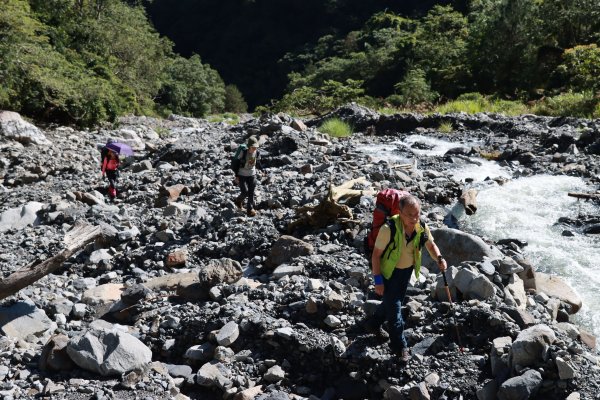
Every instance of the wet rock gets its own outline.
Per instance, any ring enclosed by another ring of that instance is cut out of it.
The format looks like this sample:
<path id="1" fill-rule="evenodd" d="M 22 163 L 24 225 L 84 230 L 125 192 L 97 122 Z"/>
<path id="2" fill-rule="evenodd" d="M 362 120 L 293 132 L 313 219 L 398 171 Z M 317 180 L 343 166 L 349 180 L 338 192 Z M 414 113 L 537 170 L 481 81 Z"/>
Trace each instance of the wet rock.
<path id="1" fill-rule="evenodd" d="M 559 277 L 540 273 L 536 273 L 536 287 L 538 292 L 547 294 L 548 296 L 557 298 L 571 306 L 570 314 L 576 313 L 581 308 L 582 304 L 581 299 L 566 282 Z"/>

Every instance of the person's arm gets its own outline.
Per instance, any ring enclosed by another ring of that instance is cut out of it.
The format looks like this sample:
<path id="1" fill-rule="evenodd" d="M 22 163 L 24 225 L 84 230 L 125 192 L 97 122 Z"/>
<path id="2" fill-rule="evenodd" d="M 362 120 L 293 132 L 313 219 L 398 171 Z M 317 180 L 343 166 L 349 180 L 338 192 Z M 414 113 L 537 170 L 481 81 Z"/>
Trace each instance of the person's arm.
<path id="1" fill-rule="evenodd" d="M 383 279 L 384 279 L 381 273 L 381 258 L 385 249 L 390 241 L 391 231 L 389 227 L 385 223 L 380 229 L 377 236 L 371 258 L 372 272 L 375 285 L 375 291 L 379 296 L 383 295 L 384 290 Z"/>
<path id="2" fill-rule="evenodd" d="M 101 166 L 102 175 L 104 176 L 105 173 L 108 160 L 108 157 L 106 157 L 103 159 L 102 168 Z"/>
<path id="3" fill-rule="evenodd" d="M 446 261 L 441 254 L 441 252 L 433 240 L 431 240 L 431 235 L 430 238 L 425 244 L 425 246 L 432 259 L 436 261 L 439 268 L 441 272 L 442 272 L 446 271 L 447 265 Z"/>
<path id="4" fill-rule="evenodd" d="M 383 281 L 383 277 L 381 274 L 381 267 L 380 263 L 381 261 L 381 257 L 383 254 L 383 249 L 378 249 L 380 248 L 375 247 L 372 253 L 371 261 L 372 265 L 372 271 L 374 279 L 375 287 L 375 291 L 379 296 L 383 295 L 384 289 Z"/>

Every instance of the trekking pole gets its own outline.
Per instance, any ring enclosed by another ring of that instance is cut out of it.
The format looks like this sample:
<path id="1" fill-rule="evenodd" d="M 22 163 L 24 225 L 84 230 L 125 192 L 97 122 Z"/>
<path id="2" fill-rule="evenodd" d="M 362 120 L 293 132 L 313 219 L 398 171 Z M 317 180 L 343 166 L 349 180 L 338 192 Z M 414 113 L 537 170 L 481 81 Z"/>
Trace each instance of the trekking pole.
<path id="1" fill-rule="evenodd" d="M 451 305 L 452 310 L 453 308 L 453 303 L 450 290 L 448 284 L 447 279 L 444 271 L 443 270 L 442 274 L 444 282 L 444 287 L 449 301 Z M 463 348 L 461 342 L 458 326 L 456 319 L 454 319 L 454 323 L 459 347 L 461 353 L 463 352 Z"/>

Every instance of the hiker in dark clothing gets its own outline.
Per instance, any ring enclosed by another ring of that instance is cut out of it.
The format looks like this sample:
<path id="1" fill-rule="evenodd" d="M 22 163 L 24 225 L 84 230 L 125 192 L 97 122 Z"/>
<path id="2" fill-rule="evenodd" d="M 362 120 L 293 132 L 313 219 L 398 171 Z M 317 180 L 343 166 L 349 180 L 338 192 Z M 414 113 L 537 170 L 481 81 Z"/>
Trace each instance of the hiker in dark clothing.
<path id="1" fill-rule="evenodd" d="M 241 193 L 234 201 L 238 208 L 243 208 L 244 199 L 247 199 L 246 210 L 248 216 L 255 216 L 256 214 L 254 199 L 255 190 L 257 181 L 256 176 L 260 156 L 258 151 L 259 141 L 255 136 L 250 136 L 245 146 L 241 145 L 232 161 L 232 168 L 236 175 L 234 179 L 235 184 L 239 186 Z"/>

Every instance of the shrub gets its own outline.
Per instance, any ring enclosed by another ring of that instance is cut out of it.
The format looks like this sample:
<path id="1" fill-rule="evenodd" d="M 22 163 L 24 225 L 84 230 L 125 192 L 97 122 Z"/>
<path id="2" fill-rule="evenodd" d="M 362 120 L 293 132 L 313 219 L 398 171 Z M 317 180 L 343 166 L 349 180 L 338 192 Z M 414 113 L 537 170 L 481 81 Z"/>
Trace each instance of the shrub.
<path id="1" fill-rule="evenodd" d="M 427 103 L 432 102 L 438 98 L 438 93 L 432 90 L 425 77 L 425 72 L 421 69 L 416 68 L 409 71 L 401 82 L 394 85 L 395 90 L 399 93 L 399 97 L 392 99 L 403 105 L 409 106 L 421 103 Z"/>
<path id="2" fill-rule="evenodd" d="M 322 125 L 319 126 L 319 131 L 326 133 L 333 137 L 347 137 L 352 135 L 352 127 L 347 123 L 337 118 L 327 119 Z"/>
<path id="3" fill-rule="evenodd" d="M 592 92 L 566 92 L 553 97 L 549 97 L 542 100 L 535 105 L 533 110 L 535 114 L 551 116 L 570 116 L 582 118 L 589 118 L 596 112 L 598 100 L 595 99 Z"/>

